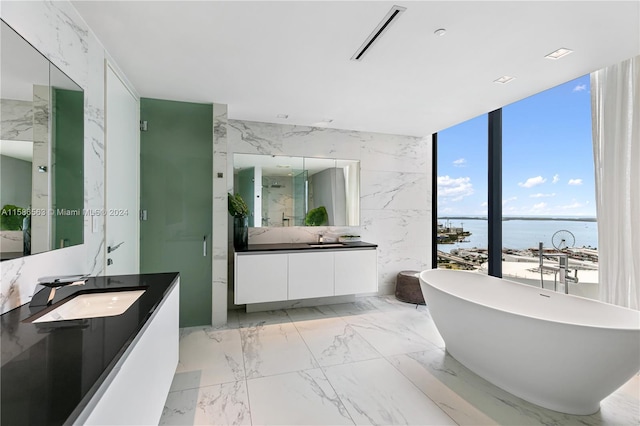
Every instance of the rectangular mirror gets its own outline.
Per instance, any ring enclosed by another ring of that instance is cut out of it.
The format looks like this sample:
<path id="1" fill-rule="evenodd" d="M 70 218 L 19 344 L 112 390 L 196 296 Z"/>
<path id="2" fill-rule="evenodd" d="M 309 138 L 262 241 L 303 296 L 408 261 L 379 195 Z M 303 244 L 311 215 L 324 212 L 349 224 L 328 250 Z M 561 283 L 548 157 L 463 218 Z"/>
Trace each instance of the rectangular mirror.
<path id="1" fill-rule="evenodd" d="M 358 226 L 360 216 L 359 161 L 351 160 L 250 154 L 234 154 L 234 191 L 242 196 L 250 209 L 249 227 L 314 226 Z"/>
<path id="2" fill-rule="evenodd" d="M 0 140 L 0 258 L 5 260 L 83 243 L 84 172 L 84 97 L 82 89 L 4 22 L 1 22 Z"/>

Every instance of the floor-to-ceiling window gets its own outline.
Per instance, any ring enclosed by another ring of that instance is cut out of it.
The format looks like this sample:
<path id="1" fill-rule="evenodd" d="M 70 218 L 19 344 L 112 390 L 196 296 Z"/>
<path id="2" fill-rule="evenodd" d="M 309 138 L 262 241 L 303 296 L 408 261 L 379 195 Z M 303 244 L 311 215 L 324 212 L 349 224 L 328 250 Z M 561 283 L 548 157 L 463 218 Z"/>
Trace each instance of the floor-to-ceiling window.
<path id="1" fill-rule="evenodd" d="M 439 268 L 474 270 L 486 269 L 488 238 L 487 215 L 487 115 L 482 115 L 439 132 L 437 142 L 437 227 L 437 264 Z"/>
<path id="2" fill-rule="evenodd" d="M 577 277 L 579 285 L 569 285 L 571 292 L 597 298 L 597 234 L 589 85 L 589 76 L 587 75 L 503 107 L 503 159 L 502 166 L 503 258 L 502 269 L 503 277 L 539 286 L 542 279 L 546 288 L 563 287 L 553 284 L 560 281 L 558 254 L 568 255 L 571 283 Z M 544 266 L 541 275 L 539 267 L 539 242 L 543 245 Z"/>
<path id="3" fill-rule="evenodd" d="M 598 273 L 597 233 L 589 87 L 589 76 L 584 76 L 504 107 L 501 112 L 501 163 L 494 164 L 500 171 L 502 197 L 495 197 L 502 221 L 502 238 L 501 263 L 496 254 L 491 261 L 500 263 L 498 269 L 503 277 L 530 284 L 561 291 L 559 255 L 568 257 L 568 277 L 570 292 L 589 297 L 597 297 Z M 489 194 L 492 190 L 488 186 L 488 138 L 491 133 L 487 114 L 438 132 L 437 137 L 437 233 L 437 264 L 439 268 L 474 269 L 489 272 L 487 248 L 491 239 L 488 227 Z M 543 268 L 539 268 L 541 242 L 543 247 Z"/>

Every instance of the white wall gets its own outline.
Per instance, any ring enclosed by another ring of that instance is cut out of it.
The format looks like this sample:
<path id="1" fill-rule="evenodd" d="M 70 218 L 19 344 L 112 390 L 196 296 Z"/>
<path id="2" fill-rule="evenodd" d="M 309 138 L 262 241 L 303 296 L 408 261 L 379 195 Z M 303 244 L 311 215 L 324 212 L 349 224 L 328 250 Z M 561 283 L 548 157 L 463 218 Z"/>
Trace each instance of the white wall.
<path id="1" fill-rule="evenodd" d="M 1 1 L 0 6 L 0 17 L 72 79 L 83 88 L 85 108 L 84 125 L 84 209 L 104 209 L 104 62 L 106 54 L 104 48 L 85 23 L 69 1 L 46 2 L 42 1 Z M 103 221 L 99 218 L 92 228 L 89 216 L 84 217 L 84 244 L 0 263 L 0 312 L 5 312 L 29 301 L 38 277 L 47 275 L 83 273 L 98 275 L 103 274 L 104 262 L 104 238 Z"/>
<path id="2" fill-rule="evenodd" d="M 378 244 L 379 294 L 393 293 L 397 272 L 404 270 L 421 270 L 429 268 L 431 263 L 431 138 L 422 138 L 394 135 L 233 120 L 228 120 L 227 140 L 228 148 L 228 175 L 233 176 L 233 153 L 270 154 L 311 157 L 337 158 L 359 160 L 361 169 L 361 227 L 292 227 L 250 228 L 250 243 L 314 241 L 318 232 L 356 233 L 361 235 L 364 241 Z M 228 192 L 233 190 L 233 179 L 229 183 Z"/>
<path id="3" fill-rule="evenodd" d="M 105 239 L 107 250 L 106 275 L 139 274 L 139 233 L 140 223 L 138 214 L 140 181 L 139 176 L 140 163 L 139 142 L 140 137 L 139 124 L 140 107 L 137 95 L 131 91 L 113 68 L 107 62 L 106 66 L 106 103 L 105 126 L 106 131 L 105 178 L 106 205 L 108 209 L 105 216 Z M 109 247 L 118 247 L 115 251 L 109 252 Z"/>

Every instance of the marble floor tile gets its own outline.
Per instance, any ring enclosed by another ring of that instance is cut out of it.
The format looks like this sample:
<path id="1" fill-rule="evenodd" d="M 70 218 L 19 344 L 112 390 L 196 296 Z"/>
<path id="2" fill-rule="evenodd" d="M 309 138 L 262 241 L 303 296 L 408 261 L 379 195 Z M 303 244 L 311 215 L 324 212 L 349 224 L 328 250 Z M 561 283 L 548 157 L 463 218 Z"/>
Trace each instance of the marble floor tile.
<path id="1" fill-rule="evenodd" d="M 352 303 L 247 314 L 236 310 L 227 326 L 186 328 L 180 330 L 180 361 L 160 424 L 252 424 L 304 424 L 444 424 L 477 425 L 640 425 L 640 374 L 602 401 L 600 411 L 590 416 L 573 416 L 548 410 L 521 400 L 479 377 L 448 355 L 426 307 L 401 303 L 390 297 L 362 297 Z"/>
<path id="2" fill-rule="evenodd" d="M 406 311 L 409 309 L 419 309 L 420 311 L 424 311 L 426 309 L 425 305 L 418 305 L 417 308 L 415 304 L 406 303 L 398 300 L 392 295 L 388 295 L 386 296 L 370 297 L 366 299 L 375 306 L 378 310 L 383 312 L 394 311 Z"/>
<path id="3" fill-rule="evenodd" d="M 364 314 L 369 313 L 381 312 L 373 301 L 370 300 L 374 297 L 368 297 L 364 298 L 357 298 L 354 302 L 330 305 L 328 307 L 342 317 L 355 315 L 356 316 Z"/>
<path id="4" fill-rule="evenodd" d="M 356 424 L 417 425 L 456 425 L 454 421 L 432 401 L 385 359 L 372 360 L 328 367 L 324 368 L 325 374 Z"/>
<path id="5" fill-rule="evenodd" d="M 169 393 L 160 421 L 160 425 L 251 425 L 251 418 L 245 380 L 229 383 Z"/>
<path id="6" fill-rule="evenodd" d="M 444 351 L 436 349 L 428 351 L 391 357 L 389 361 L 427 395 L 432 399 L 460 425 L 498 424 L 505 425 L 621 425 L 640 424 L 638 399 L 618 391 L 603 401 L 599 412 L 589 416 L 578 416 L 561 413 L 543 408 L 523 400 L 497 387 L 473 373 Z"/>
<path id="7" fill-rule="evenodd" d="M 328 318 L 323 319 L 300 321 L 294 323 L 296 327 L 317 361 L 322 366 L 341 364 L 370 359 L 380 358 L 381 354 L 376 351 L 370 344 L 357 333 L 351 325 L 347 323 L 341 318 Z"/>
<path id="8" fill-rule="evenodd" d="M 324 374 L 320 369 L 313 369 L 255 379 L 248 380 L 247 385 L 253 423 L 261 425 L 354 425 L 353 421 Z"/>
<path id="9" fill-rule="evenodd" d="M 422 351 L 437 347 L 444 347 L 444 343 L 431 319 L 425 313 L 408 311 L 388 312 L 373 314 L 355 315 L 342 318 L 354 328 L 359 335 L 360 335 L 380 353 L 385 356 Z"/>
<path id="10" fill-rule="evenodd" d="M 293 323 L 288 323 L 261 325 L 240 329 L 244 359 L 246 378 L 254 378 L 295 371 L 317 368 L 318 364 Z"/>
<path id="11" fill-rule="evenodd" d="M 326 305 L 325 306 L 309 307 L 298 308 L 292 309 L 287 309 L 286 312 L 292 322 L 311 320 L 321 319 L 326 318 L 334 318 L 339 317 L 339 314 L 334 311 L 330 306 Z"/>
<path id="12" fill-rule="evenodd" d="M 261 325 L 290 323 L 292 321 L 284 310 L 279 310 L 256 312 L 248 313 L 241 310 L 238 313 L 238 323 L 240 327 L 253 327 Z"/>
<path id="13" fill-rule="evenodd" d="M 419 388 L 424 393 L 428 396 L 444 411 L 455 421 L 460 425 L 498 425 L 497 421 L 486 414 L 439 380 L 432 372 L 409 355 L 404 354 L 388 358 L 392 365 L 393 365 Z M 433 349 L 429 351 L 436 358 L 440 353 L 444 357 L 444 352 L 439 349 Z"/>
<path id="14" fill-rule="evenodd" d="M 171 390 L 181 390 L 240 380 L 245 379 L 241 338 L 239 329 L 230 329 L 198 328 L 194 327 L 182 330 L 180 338 L 180 353 L 179 360 Z"/>

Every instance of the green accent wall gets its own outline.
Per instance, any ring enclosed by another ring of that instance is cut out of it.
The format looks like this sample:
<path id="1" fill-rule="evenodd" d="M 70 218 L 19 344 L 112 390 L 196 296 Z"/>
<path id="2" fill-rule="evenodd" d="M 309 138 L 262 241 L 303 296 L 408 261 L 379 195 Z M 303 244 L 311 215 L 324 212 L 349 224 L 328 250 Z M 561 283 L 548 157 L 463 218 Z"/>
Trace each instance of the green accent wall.
<path id="1" fill-rule="evenodd" d="M 213 179 L 213 105 L 141 98 L 141 120 L 147 121 L 147 131 L 141 132 L 140 144 L 141 162 L 141 209 L 147 210 L 147 220 L 141 221 L 140 234 L 140 273 L 167 272 L 180 272 L 180 327 L 211 324 L 212 294 L 212 260 L 211 251 Z M 206 239 L 206 254 L 203 248 Z"/>
<path id="2" fill-rule="evenodd" d="M 65 247 L 83 243 L 84 222 L 83 218 L 84 198 L 84 92 L 53 88 L 52 93 L 53 128 L 52 135 L 52 162 L 51 171 L 53 175 L 52 184 L 52 207 L 54 211 L 52 218 L 52 243 L 54 248 L 60 248 L 62 240 Z"/>

